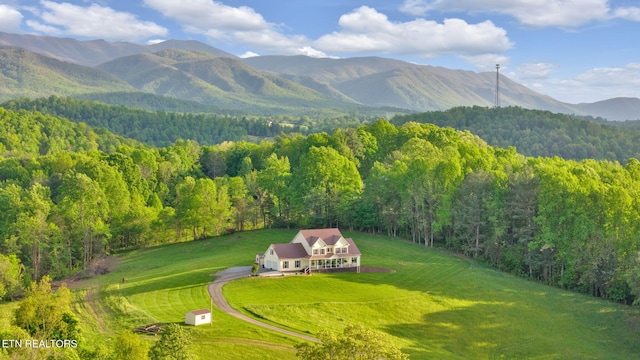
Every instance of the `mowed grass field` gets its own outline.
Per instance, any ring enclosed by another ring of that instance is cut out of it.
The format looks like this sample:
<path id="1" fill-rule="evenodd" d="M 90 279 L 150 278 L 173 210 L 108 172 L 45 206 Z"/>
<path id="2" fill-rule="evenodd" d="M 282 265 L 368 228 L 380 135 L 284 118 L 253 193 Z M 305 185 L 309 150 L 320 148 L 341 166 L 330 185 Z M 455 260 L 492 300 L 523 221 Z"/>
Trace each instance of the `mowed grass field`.
<path id="1" fill-rule="evenodd" d="M 343 231 L 345 236 L 354 238 L 363 254 L 363 265 L 390 268 L 393 273 L 366 273 L 318 274 L 277 278 L 246 278 L 229 283 L 222 290 L 233 307 L 263 321 L 302 333 L 314 335 L 321 329 L 330 329 L 340 333 L 346 324 L 357 323 L 389 334 L 392 341 L 415 359 L 477 359 L 494 358 L 517 359 L 640 359 L 640 309 L 621 305 L 548 287 L 492 270 L 436 249 L 429 249 L 397 239 Z M 109 346 L 111 337 L 118 331 L 156 322 L 182 322 L 185 312 L 211 306 L 206 287 L 214 278 L 210 275 L 228 267 L 251 265 L 256 253 L 264 251 L 270 243 L 289 242 L 297 231 L 264 230 L 236 234 L 200 241 L 159 247 L 122 254 L 113 272 L 75 284 L 75 307 L 88 340 Z M 188 327 L 194 338 L 194 350 L 200 359 L 295 359 L 294 345 L 302 340 L 279 334 L 241 321 L 213 308 L 213 326 Z"/>
<path id="2" fill-rule="evenodd" d="M 640 313 L 637 309 L 545 286 L 493 270 L 443 252 L 392 239 L 353 233 L 344 233 L 355 239 L 363 254 L 364 264 L 394 269 L 395 273 L 349 273 L 277 279 L 245 279 L 230 283 L 223 289 L 226 297 L 233 306 L 266 321 L 292 330 L 314 334 L 324 328 L 339 330 L 351 323 L 360 324 L 390 334 L 397 345 L 416 359 L 477 359 L 494 358 L 517 359 L 623 359 L 640 358 Z"/>

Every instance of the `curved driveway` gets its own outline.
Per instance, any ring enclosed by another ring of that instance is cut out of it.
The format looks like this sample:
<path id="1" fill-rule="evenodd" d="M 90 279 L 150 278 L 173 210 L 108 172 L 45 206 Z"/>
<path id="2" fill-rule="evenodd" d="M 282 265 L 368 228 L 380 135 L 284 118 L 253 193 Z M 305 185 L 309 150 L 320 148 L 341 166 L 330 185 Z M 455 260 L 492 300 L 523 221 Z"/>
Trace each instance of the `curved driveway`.
<path id="1" fill-rule="evenodd" d="M 219 309 L 228 314 L 247 322 L 264 328 L 309 341 L 317 342 L 320 341 L 316 338 L 294 332 L 261 322 L 245 315 L 230 306 L 222 294 L 222 287 L 227 283 L 231 281 L 249 276 L 251 269 L 250 265 L 245 267 L 232 267 L 215 274 L 217 279 L 208 285 L 208 292 L 213 302 Z"/>

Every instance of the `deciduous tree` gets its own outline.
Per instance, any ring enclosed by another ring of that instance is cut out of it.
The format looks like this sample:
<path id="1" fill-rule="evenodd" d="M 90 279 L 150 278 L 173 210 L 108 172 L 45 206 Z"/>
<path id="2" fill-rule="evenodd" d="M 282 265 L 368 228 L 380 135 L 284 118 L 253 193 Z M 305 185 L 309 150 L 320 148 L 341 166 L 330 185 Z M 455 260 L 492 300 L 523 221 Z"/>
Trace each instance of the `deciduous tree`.
<path id="1" fill-rule="evenodd" d="M 403 353 L 399 348 L 392 344 L 389 338 L 385 334 L 357 325 L 348 325 L 340 336 L 325 330 L 319 333 L 320 342 L 313 344 L 304 343 L 296 346 L 298 358 L 305 360 L 324 360 L 328 359 L 337 360 L 369 360 L 373 359 L 386 360 L 402 360 L 409 359 L 408 355 Z"/>

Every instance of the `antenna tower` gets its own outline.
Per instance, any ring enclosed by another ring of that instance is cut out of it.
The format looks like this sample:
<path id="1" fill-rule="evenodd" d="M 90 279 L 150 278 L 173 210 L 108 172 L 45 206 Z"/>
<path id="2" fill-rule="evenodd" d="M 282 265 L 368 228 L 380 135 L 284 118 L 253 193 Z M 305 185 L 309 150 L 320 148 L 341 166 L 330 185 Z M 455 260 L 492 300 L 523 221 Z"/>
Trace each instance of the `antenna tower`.
<path id="1" fill-rule="evenodd" d="M 500 107 L 500 92 L 499 73 L 500 65 L 498 64 L 496 64 L 496 81 L 495 100 L 495 107 Z"/>

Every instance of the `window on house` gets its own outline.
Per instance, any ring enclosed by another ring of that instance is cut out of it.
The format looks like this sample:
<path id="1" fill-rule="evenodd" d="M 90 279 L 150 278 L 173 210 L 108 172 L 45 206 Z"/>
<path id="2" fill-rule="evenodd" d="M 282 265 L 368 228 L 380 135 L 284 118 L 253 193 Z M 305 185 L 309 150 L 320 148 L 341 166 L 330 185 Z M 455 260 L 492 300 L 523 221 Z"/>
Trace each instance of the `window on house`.
<path id="1" fill-rule="evenodd" d="M 323 255 L 325 254 L 325 249 L 320 249 L 320 254 Z"/>
<path id="2" fill-rule="evenodd" d="M 352 263 L 357 263 L 357 257 L 352 257 L 351 260 Z"/>
<path id="3" fill-rule="evenodd" d="M 318 255 L 318 249 L 314 249 L 313 252 L 314 255 Z"/>
<path id="4" fill-rule="evenodd" d="M 295 263 L 295 268 L 300 268 L 301 266 L 301 262 L 300 260 L 296 260 Z"/>
<path id="5" fill-rule="evenodd" d="M 270 249 L 270 255 L 274 255 L 274 250 L 272 249 Z"/>
<path id="6" fill-rule="evenodd" d="M 201 320 L 205 320 L 206 319 L 206 315 L 201 315 Z"/>
<path id="7" fill-rule="evenodd" d="M 288 269 L 289 267 L 289 262 L 287 261 L 283 261 L 282 265 L 283 269 Z"/>
<path id="8" fill-rule="evenodd" d="M 333 249 L 332 248 L 328 248 L 327 251 L 328 253 L 332 253 L 333 251 Z"/>
<path id="9" fill-rule="evenodd" d="M 345 247 L 342 248 L 342 253 L 345 254 L 347 253 L 347 248 Z"/>

